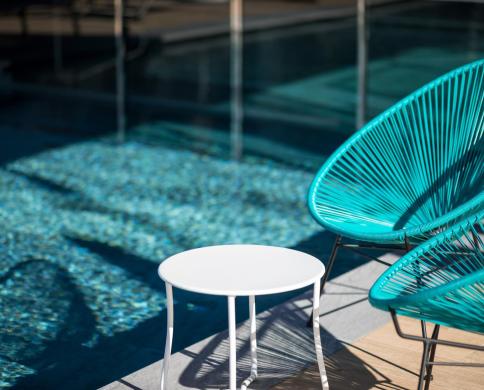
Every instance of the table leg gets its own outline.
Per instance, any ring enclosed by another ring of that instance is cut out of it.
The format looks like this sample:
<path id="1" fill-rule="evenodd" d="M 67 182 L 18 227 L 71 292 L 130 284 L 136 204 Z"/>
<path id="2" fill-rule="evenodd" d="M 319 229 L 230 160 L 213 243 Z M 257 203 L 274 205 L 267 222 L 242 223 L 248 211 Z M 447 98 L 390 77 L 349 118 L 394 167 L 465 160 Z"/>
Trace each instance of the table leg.
<path id="1" fill-rule="evenodd" d="M 235 300 L 235 296 L 228 296 L 228 310 L 229 332 L 229 343 L 230 347 L 229 360 L 230 367 L 229 371 L 230 379 L 230 390 L 236 390 L 236 329 Z"/>
<path id="2" fill-rule="evenodd" d="M 256 317 L 255 296 L 249 296 L 249 302 L 250 324 L 250 338 L 251 360 L 251 371 L 250 375 L 243 383 L 240 390 L 247 390 L 247 387 L 256 379 L 257 375 L 257 352 L 256 329 Z"/>
<path id="3" fill-rule="evenodd" d="M 165 347 L 164 358 L 162 366 L 161 379 L 161 390 L 164 390 L 168 388 L 166 384 L 169 367 L 171 351 L 173 335 L 173 321 L 174 317 L 173 312 L 173 298 L 172 285 L 168 283 L 165 283 L 166 288 L 167 306 L 167 329 Z"/>
<path id="4" fill-rule="evenodd" d="M 316 349 L 317 360 L 320 376 L 323 390 L 329 390 L 329 388 L 327 376 L 324 361 L 320 335 L 319 313 L 320 295 L 320 281 L 319 279 L 314 283 L 313 298 L 313 328 L 315 349 Z"/>

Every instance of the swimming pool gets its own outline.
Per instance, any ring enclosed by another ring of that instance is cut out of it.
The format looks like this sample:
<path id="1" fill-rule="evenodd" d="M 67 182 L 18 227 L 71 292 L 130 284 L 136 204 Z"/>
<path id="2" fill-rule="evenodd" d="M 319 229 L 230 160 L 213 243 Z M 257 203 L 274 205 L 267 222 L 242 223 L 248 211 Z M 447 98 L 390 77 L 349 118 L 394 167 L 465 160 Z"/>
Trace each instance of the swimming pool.
<path id="1" fill-rule="evenodd" d="M 145 50 L 126 65 L 128 130 L 126 143 L 117 144 L 111 130 L 115 127 L 111 96 L 112 72 L 108 70 L 86 78 L 78 90 L 53 80 L 46 66 L 33 73 L 13 72 L 0 113 L 3 140 L 0 173 L 0 324 L 0 388 L 96 388 L 161 358 L 164 339 L 164 291 L 156 273 L 157 264 L 172 253 L 199 246 L 227 243 L 256 243 L 295 247 L 325 259 L 332 238 L 310 219 L 303 200 L 312 176 L 325 157 L 354 130 L 355 114 L 354 20 L 350 19 L 249 34 L 245 46 L 243 155 L 241 161 L 231 161 L 229 63 L 228 41 L 222 38 L 165 46 L 158 42 L 147 42 Z M 372 15 L 369 73 L 369 116 L 374 115 L 425 82 L 450 69 L 484 56 L 484 6 L 424 3 L 380 9 Z M 177 331 L 173 350 L 178 350 L 226 327 L 226 301 L 222 298 L 205 297 L 175 290 Z M 291 294 L 260 299 L 258 311 L 288 299 Z M 247 319 L 246 302 L 238 301 L 238 320 Z M 359 263 L 341 261 L 334 275 Z M 212 321 L 197 321 L 201 311 Z"/>

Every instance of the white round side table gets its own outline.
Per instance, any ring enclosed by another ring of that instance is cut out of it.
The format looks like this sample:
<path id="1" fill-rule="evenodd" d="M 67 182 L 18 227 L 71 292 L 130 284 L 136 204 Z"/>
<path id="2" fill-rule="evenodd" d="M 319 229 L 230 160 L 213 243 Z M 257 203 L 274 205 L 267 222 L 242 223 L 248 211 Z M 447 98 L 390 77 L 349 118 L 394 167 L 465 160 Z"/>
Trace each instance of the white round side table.
<path id="1" fill-rule="evenodd" d="M 251 367 L 250 376 L 241 384 L 241 390 L 245 390 L 257 376 L 257 353 L 255 296 L 287 292 L 313 284 L 313 332 L 317 359 L 323 390 L 329 388 L 325 369 L 320 337 L 319 314 L 320 282 L 325 270 L 323 264 L 313 256 L 294 250 L 278 247 L 255 245 L 220 245 L 189 250 L 170 257 L 160 264 L 158 271 L 166 286 L 167 304 L 167 330 L 164 359 L 161 378 L 161 390 L 167 389 L 166 379 L 169 367 L 174 328 L 173 301 L 172 286 L 197 293 L 228 296 L 229 343 L 230 347 L 229 358 L 230 390 L 236 390 L 236 333 L 235 300 L 237 296 L 249 296 Z"/>

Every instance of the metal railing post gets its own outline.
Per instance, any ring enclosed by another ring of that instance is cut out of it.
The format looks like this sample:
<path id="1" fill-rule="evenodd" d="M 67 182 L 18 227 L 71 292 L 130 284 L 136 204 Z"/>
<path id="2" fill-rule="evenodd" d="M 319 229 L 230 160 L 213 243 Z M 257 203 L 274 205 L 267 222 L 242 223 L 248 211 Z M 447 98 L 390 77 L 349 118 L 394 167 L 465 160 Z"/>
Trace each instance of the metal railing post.
<path id="1" fill-rule="evenodd" d="M 125 102 L 125 53 L 124 30 L 124 0 L 114 0 L 114 33 L 116 52 L 116 112 L 117 134 L 117 139 L 119 143 L 124 142 L 125 138 L 126 123 Z"/>
<path id="2" fill-rule="evenodd" d="M 357 0 L 357 71 L 358 87 L 357 94 L 356 127 L 358 129 L 362 127 L 366 123 L 367 107 L 367 102 L 368 60 L 368 41 L 367 18 L 367 11 L 366 0 Z"/>
<path id="3" fill-rule="evenodd" d="M 231 153 L 232 159 L 237 160 L 241 159 L 242 153 L 243 97 L 242 91 L 243 75 L 243 7 L 242 0 L 231 0 L 230 5 L 230 41 L 231 87 Z"/>

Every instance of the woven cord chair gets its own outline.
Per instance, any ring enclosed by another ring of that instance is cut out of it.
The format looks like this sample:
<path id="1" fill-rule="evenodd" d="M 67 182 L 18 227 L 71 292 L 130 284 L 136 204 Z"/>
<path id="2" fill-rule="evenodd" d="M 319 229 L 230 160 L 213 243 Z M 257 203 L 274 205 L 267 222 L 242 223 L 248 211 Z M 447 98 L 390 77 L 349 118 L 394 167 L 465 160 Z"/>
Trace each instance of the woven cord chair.
<path id="1" fill-rule="evenodd" d="M 361 251 L 360 248 L 401 250 L 405 251 L 459 220 L 479 210 L 484 200 L 483 184 L 484 82 L 484 60 L 480 60 L 452 71 L 424 86 L 371 121 L 347 141 L 326 161 L 317 174 L 309 190 L 308 199 L 309 210 L 317 222 L 337 235 L 321 285 L 321 295 L 332 268 L 339 248 L 351 249 L 382 263 L 390 265 Z"/>
<path id="2" fill-rule="evenodd" d="M 394 264 L 378 279 L 370 290 L 369 299 L 371 304 L 380 309 L 390 311 L 398 334 L 404 338 L 423 342 L 424 346 L 419 379 L 418 390 L 422 389 L 425 381 L 425 390 L 429 389 L 431 379 L 432 367 L 440 362 L 434 362 L 436 348 L 438 344 L 484 351 L 484 346 L 478 346 L 438 339 L 440 324 L 463 330 L 484 333 L 484 244 L 482 235 L 484 231 L 483 219 L 484 211 L 476 215 L 458 224 L 414 249 Z M 422 320 L 423 337 L 403 333 L 398 322 L 397 314 L 412 317 Z M 424 321 L 434 322 L 435 326 L 431 338 L 427 335 Z M 483 364 L 448 362 L 444 365 L 471 366 L 484 367 Z"/>

